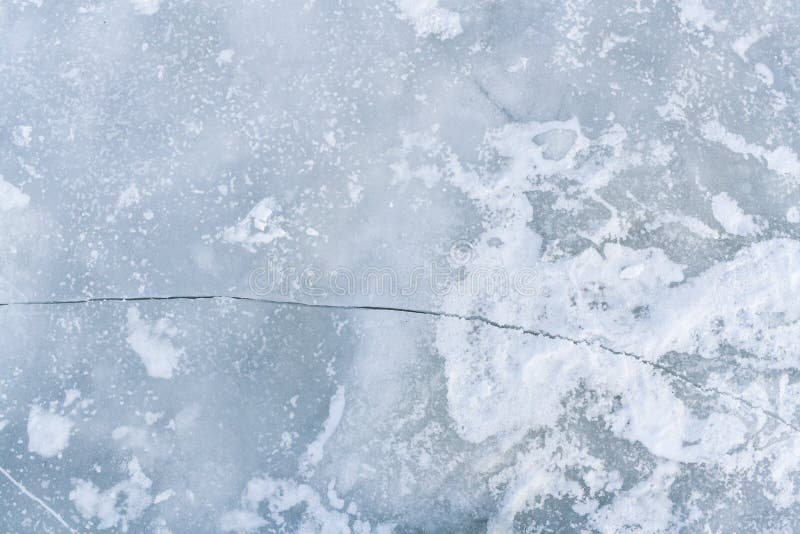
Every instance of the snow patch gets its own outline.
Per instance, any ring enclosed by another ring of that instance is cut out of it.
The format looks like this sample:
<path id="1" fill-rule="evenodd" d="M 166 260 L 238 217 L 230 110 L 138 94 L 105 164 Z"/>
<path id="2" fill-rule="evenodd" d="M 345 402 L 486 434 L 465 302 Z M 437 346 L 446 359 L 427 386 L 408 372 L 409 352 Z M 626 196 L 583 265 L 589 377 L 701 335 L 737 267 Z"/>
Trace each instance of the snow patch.
<path id="1" fill-rule="evenodd" d="M 774 75 L 772 71 L 768 66 L 763 63 L 756 63 L 754 66 L 755 72 L 765 85 L 770 86 L 774 85 Z"/>
<path id="2" fill-rule="evenodd" d="M 727 193 L 723 192 L 713 197 L 712 202 L 712 208 L 713 216 L 728 233 L 740 236 L 756 235 L 762 230 L 761 226 L 756 222 L 753 216 L 745 213 L 739 206 L 736 200 L 731 197 Z"/>
<path id="3" fill-rule="evenodd" d="M 74 488 L 69 494 L 69 498 L 83 518 L 88 520 L 96 518 L 99 522 L 98 529 L 119 528 L 124 532 L 128 529 L 129 523 L 137 519 L 153 503 L 149 492 L 152 482 L 143 472 L 138 461 L 135 457 L 126 465 L 130 478 L 120 482 L 108 489 L 102 491 L 91 481 L 79 479 L 74 482 Z"/>
<path id="4" fill-rule="evenodd" d="M 141 196 L 136 184 L 132 184 L 121 192 L 117 200 L 117 208 L 118 210 L 126 208 L 134 205 L 140 202 Z"/>
<path id="5" fill-rule="evenodd" d="M 600 532 L 607 533 L 633 531 L 630 526 L 635 525 L 640 527 L 634 531 L 645 532 L 668 532 L 673 524 L 673 502 L 669 494 L 671 486 L 680 473 L 680 466 L 673 462 L 664 462 L 657 465 L 648 478 L 624 492 L 610 504 L 601 508 L 591 516 L 593 524 Z"/>
<path id="6" fill-rule="evenodd" d="M 81 396 L 81 391 L 77 389 L 69 389 L 65 391 L 65 398 L 63 402 L 63 406 L 66 407 L 70 406 L 73 403 Z"/>
<path id="7" fill-rule="evenodd" d="M 692 27 L 699 31 L 703 31 L 706 27 L 710 30 L 718 32 L 724 30 L 727 24 L 725 21 L 717 21 L 715 12 L 709 9 L 703 4 L 702 0 L 680 0 L 677 5 L 681 22 L 685 27 Z"/>
<path id="8" fill-rule="evenodd" d="M 743 136 L 730 132 L 720 123 L 716 120 L 712 120 L 702 125 L 701 132 L 706 139 L 721 144 L 733 152 L 747 157 L 752 156 L 763 160 L 769 169 L 779 174 L 786 175 L 796 178 L 800 178 L 800 160 L 797 155 L 791 148 L 784 146 L 779 146 L 773 149 L 769 149 L 752 143 L 748 143 Z"/>
<path id="9" fill-rule="evenodd" d="M 141 359 L 149 376 L 156 378 L 171 379 L 183 355 L 183 350 L 175 348 L 171 339 L 179 333 L 167 318 L 162 318 L 151 324 L 141 318 L 138 308 L 132 306 L 127 313 L 127 322 L 128 334 L 127 341 L 131 347 Z"/>
<path id="10" fill-rule="evenodd" d="M 130 0 L 135 10 L 140 14 L 149 16 L 153 15 L 158 12 L 160 8 L 161 0 Z"/>
<path id="11" fill-rule="evenodd" d="M 732 43 L 731 47 L 735 53 L 739 56 L 742 61 L 746 63 L 749 61 L 747 54 L 748 50 L 757 42 L 768 34 L 769 26 L 763 30 L 759 29 L 753 29 L 743 36 L 738 38 Z"/>
<path id="12" fill-rule="evenodd" d="M 347 177 L 347 186 L 348 194 L 350 201 L 350 205 L 354 206 L 360 203 L 363 197 L 364 190 L 363 186 L 359 184 L 359 180 L 357 175 L 352 174 Z"/>
<path id="13" fill-rule="evenodd" d="M 69 418 L 59 415 L 47 412 L 35 405 L 30 411 L 27 424 L 28 440 L 28 450 L 47 458 L 56 456 L 68 447 L 73 423 Z"/>
<path id="14" fill-rule="evenodd" d="M 438 0 L 394 0 L 399 12 L 398 19 L 411 21 L 418 37 L 436 36 L 442 41 L 456 37 L 463 32 L 459 14 L 438 6 Z"/>
<path id="15" fill-rule="evenodd" d="M 14 209 L 21 209 L 26 207 L 30 201 L 30 197 L 24 193 L 19 189 L 3 179 L 2 175 L 0 175 L 0 211 L 8 211 Z"/>
<path id="16" fill-rule="evenodd" d="M 223 238 L 226 242 L 242 244 L 250 252 L 256 252 L 255 245 L 262 245 L 269 244 L 277 239 L 289 237 L 287 233 L 281 226 L 286 221 L 279 213 L 280 209 L 276 200 L 270 196 L 262 200 L 238 223 L 234 226 L 226 228 L 223 233 Z"/>
<path id="17" fill-rule="evenodd" d="M 220 523 L 220 527 L 223 532 L 230 532 L 245 533 L 254 532 L 268 524 L 266 520 L 259 515 L 256 511 L 248 510 L 235 510 L 224 513 L 221 518 Z"/>
<path id="18" fill-rule="evenodd" d="M 720 233 L 695 217 L 670 213 L 665 213 L 656 217 L 655 221 L 647 230 L 655 229 L 663 225 L 674 224 L 680 225 L 699 237 L 705 239 L 719 239 Z"/>
<path id="19" fill-rule="evenodd" d="M 320 462 L 323 456 L 325 444 L 333 434 L 341 421 L 344 412 L 345 402 L 345 387 L 339 386 L 330 400 L 328 416 L 323 426 L 323 429 L 313 442 L 309 444 L 304 454 L 300 460 L 300 469 L 302 473 L 308 476 L 311 474 L 313 467 Z"/>
<path id="20" fill-rule="evenodd" d="M 153 504 L 158 504 L 166 501 L 173 497 L 175 494 L 174 490 L 168 489 L 157 494 L 153 500 Z"/>
<path id="21" fill-rule="evenodd" d="M 19 147 L 29 147 L 32 139 L 32 126 L 28 125 L 19 125 L 14 128 L 12 132 L 12 143 Z"/>
<path id="22" fill-rule="evenodd" d="M 252 532 L 269 525 L 273 527 L 285 527 L 288 516 L 299 516 L 299 524 L 290 529 L 295 532 L 324 532 L 333 533 L 372 532 L 371 525 L 367 522 L 351 518 L 346 513 L 330 509 L 324 505 L 321 497 L 311 486 L 286 479 L 277 479 L 264 475 L 252 479 L 248 482 L 241 499 L 242 509 L 227 512 L 221 517 L 220 526 L 224 532 Z M 263 501 L 267 501 L 268 518 L 263 517 L 258 513 Z"/>
<path id="23" fill-rule="evenodd" d="M 234 50 L 230 49 L 225 49 L 220 51 L 215 61 L 218 66 L 222 66 L 223 65 L 232 63 L 234 55 Z"/>

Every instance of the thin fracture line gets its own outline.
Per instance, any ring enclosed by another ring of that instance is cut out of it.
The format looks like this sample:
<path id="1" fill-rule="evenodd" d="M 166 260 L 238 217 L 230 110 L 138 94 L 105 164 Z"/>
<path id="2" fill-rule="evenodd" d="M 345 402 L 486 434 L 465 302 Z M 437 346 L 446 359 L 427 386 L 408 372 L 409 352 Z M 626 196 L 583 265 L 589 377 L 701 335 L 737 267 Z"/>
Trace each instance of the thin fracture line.
<path id="1" fill-rule="evenodd" d="M 367 305 L 352 305 L 315 303 L 253 297 L 226 295 L 177 295 L 171 296 L 101 297 L 91 297 L 79 299 L 23 301 L 0 303 L 0 307 L 59 305 L 72 305 L 109 302 L 135 302 L 181 300 L 209 300 L 222 299 L 278 305 L 284 305 L 302 308 L 357 311 L 383 311 L 439 317 L 443 317 L 478 322 L 500 329 L 516 331 L 529 335 L 567 342 L 577 346 L 599 349 L 609 353 L 633 359 L 643 364 L 670 376 L 709 396 L 715 395 L 733 400 L 780 423 L 800 434 L 800 428 L 773 411 L 758 406 L 751 401 L 711 386 L 701 384 L 666 366 L 634 353 L 614 349 L 595 341 L 574 338 L 537 329 L 528 329 L 518 325 L 501 323 L 480 315 L 467 315 L 449 312 L 406 307 Z"/>
<path id="2" fill-rule="evenodd" d="M 482 83 L 470 75 L 467 79 L 471 80 L 479 92 L 495 110 L 505 118 L 507 122 L 516 123 L 521 122 L 515 114 L 495 99 Z"/>
<path id="3" fill-rule="evenodd" d="M 14 478 L 7 470 L 0 466 L 0 472 L 25 495 L 40 506 L 70 532 L 77 534 L 77 531 L 70 526 L 62 517 L 41 499 L 31 492 L 21 483 Z"/>

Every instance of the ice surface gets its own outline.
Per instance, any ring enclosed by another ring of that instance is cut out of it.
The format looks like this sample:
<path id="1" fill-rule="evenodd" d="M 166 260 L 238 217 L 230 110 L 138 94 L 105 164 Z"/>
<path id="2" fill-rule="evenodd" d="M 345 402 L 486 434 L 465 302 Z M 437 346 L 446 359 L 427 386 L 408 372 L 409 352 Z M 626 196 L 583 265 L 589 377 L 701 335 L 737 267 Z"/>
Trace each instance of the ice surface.
<path id="1" fill-rule="evenodd" d="M 0 8 L 0 532 L 696 532 L 791 532 L 800 530 L 800 250 L 800 13 L 793 1 L 649 0 L 611 1 L 435 0 L 220 2 L 11 0 Z"/>

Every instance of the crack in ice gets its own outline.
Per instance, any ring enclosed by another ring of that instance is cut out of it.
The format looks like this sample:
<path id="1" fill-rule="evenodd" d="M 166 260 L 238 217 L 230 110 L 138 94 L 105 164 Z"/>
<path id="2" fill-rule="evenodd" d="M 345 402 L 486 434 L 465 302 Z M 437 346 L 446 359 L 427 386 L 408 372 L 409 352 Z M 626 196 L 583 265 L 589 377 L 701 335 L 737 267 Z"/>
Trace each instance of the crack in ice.
<path id="1" fill-rule="evenodd" d="M 70 526 L 63 518 L 40 498 L 28 490 L 27 487 L 13 477 L 7 470 L 0 466 L 0 474 L 4 475 L 19 491 L 37 504 L 70 532 L 77 534 L 77 531 Z"/>
<path id="2" fill-rule="evenodd" d="M 582 346 L 602 350 L 615 355 L 632 359 L 672 377 L 707 395 L 729 398 L 799 433 L 800 427 L 788 421 L 773 411 L 765 409 L 746 399 L 714 387 L 701 384 L 669 367 L 634 353 L 614 349 L 599 342 L 585 339 L 577 339 L 543 330 L 526 328 L 519 325 L 502 323 L 481 315 L 457 313 L 416 308 L 394 306 L 330 304 L 229 295 L 175 295 L 170 296 L 104 297 L 91 297 L 79 299 L 17 301 L 0 303 L 0 307 L 62 305 L 72 305 L 109 302 L 145 302 L 179 300 L 230 300 L 317 309 L 364 311 L 382 311 L 450 318 L 482 323 L 499 329 L 516 331 L 528 335 L 567 342 L 576 346 Z"/>
<path id="3" fill-rule="evenodd" d="M 499 102 L 489 91 L 484 85 L 484 84 L 472 76 L 467 77 L 473 83 L 479 92 L 493 108 L 505 118 L 507 122 L 514 123 L 518 123 L 523 122 L 513 112 Z"/>

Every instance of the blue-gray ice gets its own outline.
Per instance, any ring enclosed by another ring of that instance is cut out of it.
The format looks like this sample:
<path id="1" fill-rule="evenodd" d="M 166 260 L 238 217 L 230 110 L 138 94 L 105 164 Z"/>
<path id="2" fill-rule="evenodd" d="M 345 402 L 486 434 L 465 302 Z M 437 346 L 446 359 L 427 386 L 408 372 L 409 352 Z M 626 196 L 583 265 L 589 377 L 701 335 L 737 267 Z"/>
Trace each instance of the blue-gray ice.
<path id="1" fill-rule="evenodd" d="M 529 532 L 667 533 L 800 532 L 800 4 L 791 0 L 6 0 L 0 2 L 0 532 L 294 533 Z"/>

